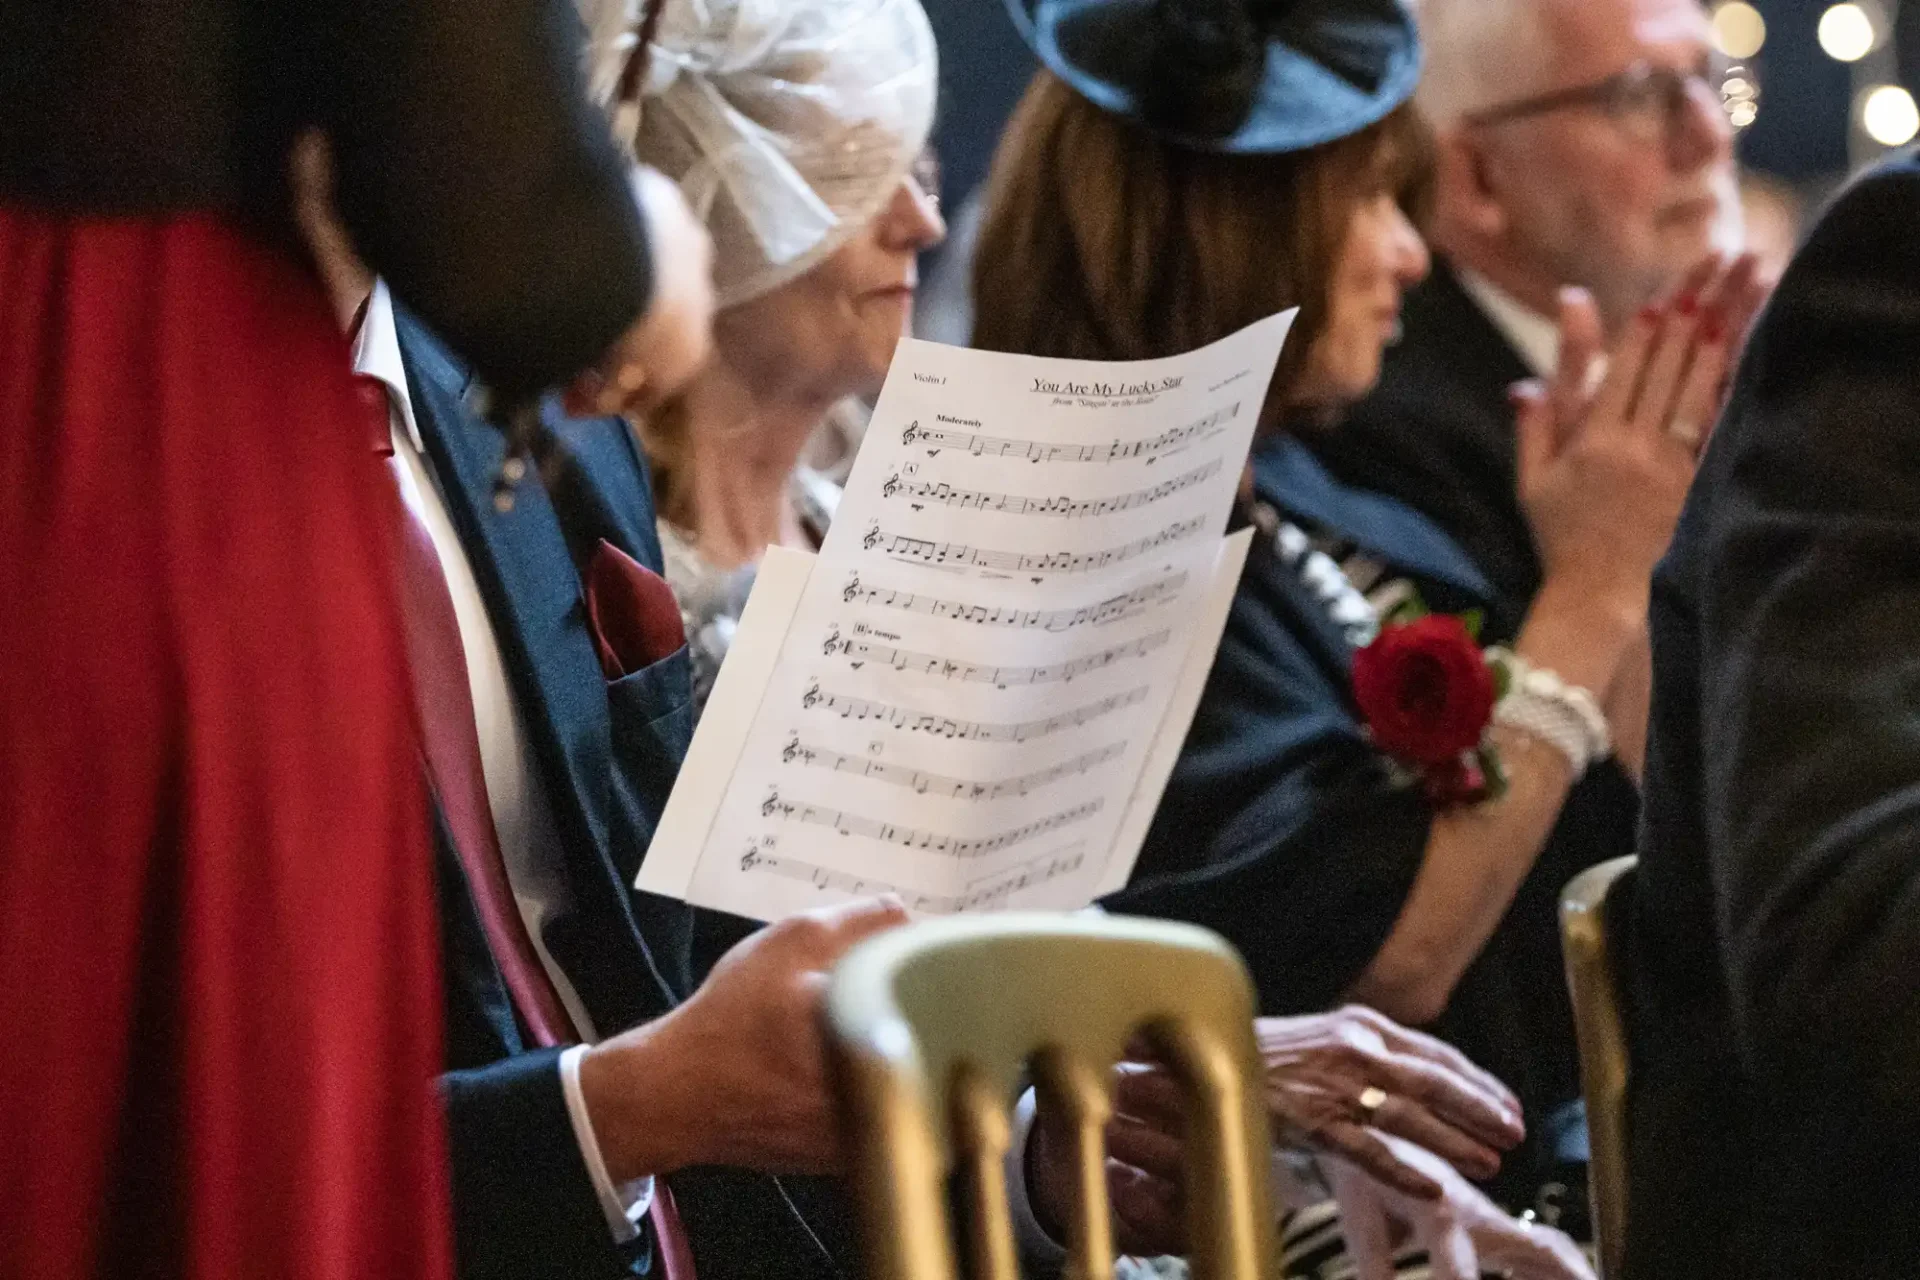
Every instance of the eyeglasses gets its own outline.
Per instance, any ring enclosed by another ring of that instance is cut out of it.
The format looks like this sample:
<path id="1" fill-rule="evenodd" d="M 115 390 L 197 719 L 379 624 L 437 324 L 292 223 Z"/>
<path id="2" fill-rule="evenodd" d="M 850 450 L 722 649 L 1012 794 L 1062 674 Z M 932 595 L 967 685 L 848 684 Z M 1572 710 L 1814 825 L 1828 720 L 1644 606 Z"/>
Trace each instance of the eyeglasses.
<path id="1" fill-rule="evenodd" d="M 1683 71 L 1642 62 L 1604 80 L 1501 105 L 1465 116 L 1466 125 L 1488 127 L 1566 110 L 1596 109 L 1637 137 L 1653 143 L 1677 133 L 1690 106 L 1704 97 L 1722 112 L 1730 109 L 1720 90 L 1724 70 L 1716 65 Z"/>

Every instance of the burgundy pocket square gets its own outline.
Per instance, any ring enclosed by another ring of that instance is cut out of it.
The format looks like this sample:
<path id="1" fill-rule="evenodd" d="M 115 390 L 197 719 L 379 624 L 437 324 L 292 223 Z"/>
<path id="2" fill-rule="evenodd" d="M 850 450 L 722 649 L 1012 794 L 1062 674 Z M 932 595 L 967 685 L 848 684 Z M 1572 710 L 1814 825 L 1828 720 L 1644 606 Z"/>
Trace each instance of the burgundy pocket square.
<path id="1" fill-rule="evenodd" d="M 585 600 L 590 627 L 605 677 L 612 681 L 630 675 L 672 655 L 685 644 L 685 630 L 677 601 L 666 580 L 602 538 L 591 562 L 585 584 Z"/>

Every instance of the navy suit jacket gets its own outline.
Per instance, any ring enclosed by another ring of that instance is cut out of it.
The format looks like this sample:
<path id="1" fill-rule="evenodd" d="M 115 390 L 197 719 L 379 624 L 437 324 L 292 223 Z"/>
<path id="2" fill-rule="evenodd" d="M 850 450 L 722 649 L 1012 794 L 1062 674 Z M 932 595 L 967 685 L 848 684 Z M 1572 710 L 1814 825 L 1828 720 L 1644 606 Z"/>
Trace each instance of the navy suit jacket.
<path id="1" fill-rule="evenodd" d="M 1630 1277 L 1920 1276 L 1920 813 L 1920 165 L 1907 155 L 1845 192 L 1790 267 L 1754 334 L 1653 594 L 1654 697 L 1639 878 L 1631 918 L 1632 1008 Z"/>
<path id="2" fill-rule="evenodd" d="M 1106 902 L 1110 909 L 1195 922 L 1222 932 L 1247 958 L 1266 1014 L 1301 1014 L 1337 1005 L 1383 944 L 1409 895 L 1430 835 L 1432 811 L 1417 790 L 1394 783 L 1381 756 L 1365 738 L 1351 691 L 1351 648 L 1325 608 L 1264 540 L 1255 541 L 1198 711 L 1129 888 Z M 1546 1143 L 1547 1116 L 1578 1097 L 1577 1064 L 1557 934 L 1556 893 L 1573 873 L 1627 846 L 1634 822 L 1634 788 L 1612 761 L 1599 764 L 1576 786 L 1547 845 L 1489 943 L 1463 978 L 1434 1029 L 1507 1081 L 1527 1108 L 1533 1145 L 1509 1157 L 1495 1191 L 1514 1207 L 1529 1207 L 1558 1156 Z M 1255 451 L 1256 494 L 1311 533 L 1347 543 L 1418 588 L 1429 607 L 1442 612 L 1487 611 L 1486 643 L 1508 643 L 1513 634 L 1497 610 L 1498 593 L 1464 553 L 1423 515 L 1390 498 L 1346 487 L 1332 478 L 1300 442 L 1285 438 Z"/>
<path id="3" fill-rule="evenodd" d="M 603 537 L 656 572 L 661 564 L 646 466 L 622 421 L 549 419 L 566 455 L 550 483 L 523 481 L 511 512 L 496 511 L 490 489 L 503 449 L 502 435 L 467 407 L 470 373 L 422 324 L 398 308 L 396 319 L 416 420 L 488 610 L 559 831 L 572 909 L 545 924 L 543 942 L 573 984 L 601 1034 L 611 1035 L 670 1010 L 689 990 L 692 914 L 685 905 L 630 890 L 691 736 L 692 712 L 686 651 L 615 681 L 604 678 L 589 632 L 579 572 Z M 646 1272 L 650 1256 L 646 1239 L 626 1250 L 614 1246 L 568 1119 L 556 1064 L 558 1051 L 527 1051 L 473 909 L 462 873 L 442 830 L 438 852 L 447 979 L 448 1072 L 442 1081 L 451 1120 L 456 1239 L 462 1279 L 579 1280 Z M 836 1190 L 813 1183 L 795 1188 L 742 1171 L 691 1170 L 672 1178 L 702 1280 L 750 1276 L 814 1280 L 839 1274 L 850 1243 Z M 789 1200 L 797 1194 L 811 1201 L 813 1222 L 803 1221 Z"/>

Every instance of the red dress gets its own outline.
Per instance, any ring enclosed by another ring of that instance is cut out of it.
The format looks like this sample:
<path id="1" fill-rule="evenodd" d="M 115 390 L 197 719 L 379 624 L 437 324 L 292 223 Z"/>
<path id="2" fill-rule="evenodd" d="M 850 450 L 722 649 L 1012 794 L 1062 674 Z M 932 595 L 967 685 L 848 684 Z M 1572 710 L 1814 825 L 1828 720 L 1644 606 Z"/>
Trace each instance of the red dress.
<path id="1" fill-rule="evenodd" d="M 443 1119 L 432 1081 L 440 1070 L 442 1015 L 429 844 L 392 574 L 397 499 L 353 400 L 345 347 L 317 285 L 301 267 L 212 215 L 116 219 L 56 218 L 0 204 L 0 1275 L 12 1280 L 142 1276 L 324 1280 L 434 1279 L 451 1273 Z"/>

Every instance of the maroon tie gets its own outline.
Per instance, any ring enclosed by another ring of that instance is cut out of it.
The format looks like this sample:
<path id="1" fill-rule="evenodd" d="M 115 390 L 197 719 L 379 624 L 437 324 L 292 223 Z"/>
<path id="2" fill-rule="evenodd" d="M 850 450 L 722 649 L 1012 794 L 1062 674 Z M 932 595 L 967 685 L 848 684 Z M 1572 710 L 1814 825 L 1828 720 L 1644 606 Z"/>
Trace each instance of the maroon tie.
<path id="1" fill-rule="evenodd" d="M 389 458 L 402 492 L 400 583 L 407 644 L 428 777 L 445 819 L 491 952 L 528 1038 L 541 1048 L 573 1043 L 578 1038 L 567 1011 L 531 940 L 512 889 L 491 814 L 457 614 L 431 533 L 404 496 L 403 460 Z M 690 1250 L 665 1179 L 656 1179 L 650 1214 L 665 1280 L 695 1280 Z M 361 378 L 369 409 L 377 402 L 370 388 L 379 387 L 380 441 L 389 453 L 386 387 L 375 378 Z"/>

